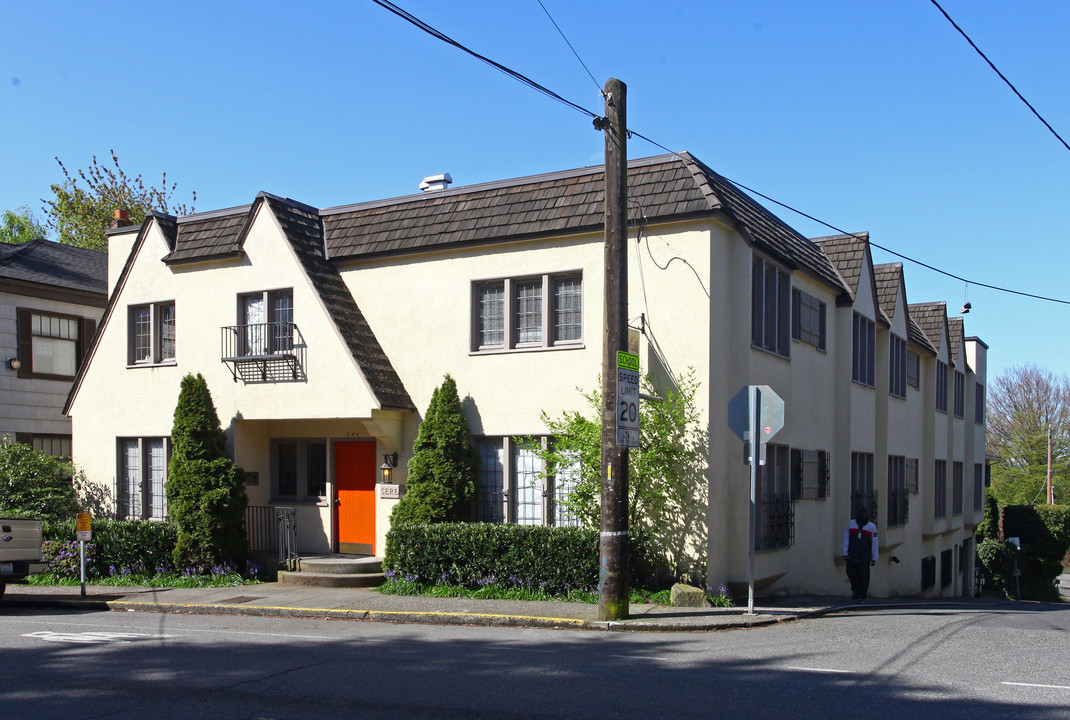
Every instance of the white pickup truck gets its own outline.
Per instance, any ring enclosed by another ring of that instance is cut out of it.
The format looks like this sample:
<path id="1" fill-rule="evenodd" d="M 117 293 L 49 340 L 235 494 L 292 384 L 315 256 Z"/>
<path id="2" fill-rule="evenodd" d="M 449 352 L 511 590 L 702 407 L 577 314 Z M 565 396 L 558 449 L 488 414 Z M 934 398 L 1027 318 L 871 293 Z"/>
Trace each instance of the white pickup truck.
<path id="1" fill-rule="evenodd" d="M 31 574 L 44 571 L 46 566 L 41 562 L 42 534 L 40 521 L 36 520 L 0 518 L 0 596 L 2 598 L 7 581 L 22 579 Z"/>

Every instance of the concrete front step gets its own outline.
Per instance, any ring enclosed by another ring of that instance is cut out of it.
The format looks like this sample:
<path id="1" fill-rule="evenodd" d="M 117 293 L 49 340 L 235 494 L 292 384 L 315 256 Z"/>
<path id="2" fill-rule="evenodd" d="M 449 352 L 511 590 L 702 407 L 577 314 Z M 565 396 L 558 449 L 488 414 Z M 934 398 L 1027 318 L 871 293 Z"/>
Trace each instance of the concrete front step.
<path id="1" fill-rule="evenodd" d="M 277 580 L 282 584 L 319 587 L 374 587 L 385 583 L 385 577 L 382 571 L 382 558 L 369 556 L 335 555 L 301 556 L 298 561 L 298 571 L 279 571 Z"/>
<path id="2" fill-rule="evenodd" d="M 278 583 L 283 584 L 301 586 L 324 587 L 375 587 L 385 582 L 385 576 L 381 573 L 361 573 L 341 574 L 333 572 L 326 573 L 302 571 L 296 572 L 278 571 Z"/>
<path id="3" fill-rule="evenodd" d="M 301 572 L 344 575 L 353 574 L 382 573 L 382 558 L 371 556 L 352 556 L 336 555 L 334 556 L 308 556 L 300 557 L 298 561 L 298 567 Z"/>

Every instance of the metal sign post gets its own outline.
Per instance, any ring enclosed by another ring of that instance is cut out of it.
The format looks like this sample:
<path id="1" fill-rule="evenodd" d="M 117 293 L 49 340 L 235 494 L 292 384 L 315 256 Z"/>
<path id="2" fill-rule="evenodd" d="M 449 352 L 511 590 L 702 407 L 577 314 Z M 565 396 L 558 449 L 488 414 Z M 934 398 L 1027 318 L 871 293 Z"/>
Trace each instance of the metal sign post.
<path id="1" fill-rule="evenodd" d="M 81 596 L 86 597 L 86 576 L 85 553 L 85 543 L 91 541 L 91 513 L 77 513 L 76 530 L 76 538 L 80 546 L 80 576 Z"/>
<path id="2" fill-rule="evenodd" d="M 730 401 L 728 411 L 729 426 L 744 442 L 744 461 L 750 468 L 749 535 L 748 552 L 748 615 L 754 615 L 754 556 L 756 528 L 756 493 L 758 466 L 766 464 L 766 442 L 784 426 L 784 402 L 768 385 L 743 387 Z"/>

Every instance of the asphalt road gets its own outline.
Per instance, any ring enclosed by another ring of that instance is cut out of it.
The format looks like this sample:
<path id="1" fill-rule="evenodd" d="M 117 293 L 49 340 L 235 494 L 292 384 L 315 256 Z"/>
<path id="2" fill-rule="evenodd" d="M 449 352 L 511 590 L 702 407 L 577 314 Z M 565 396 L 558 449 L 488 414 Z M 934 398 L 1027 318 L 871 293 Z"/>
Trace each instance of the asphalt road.
<path id="1" fill-rule="evenodd" d="M 241 718 L 291 720 L 310 718 L 580 718 L 587 720 L 638 718 L 964 718 L 1070 718 L 1070 605 L 1010 604 L 942 611 L 894 610 L 831 616 L 765 628 L 711 633 L 617 633 L 161 614 L 3 610 L 0 616 L 0 719 Z"/>

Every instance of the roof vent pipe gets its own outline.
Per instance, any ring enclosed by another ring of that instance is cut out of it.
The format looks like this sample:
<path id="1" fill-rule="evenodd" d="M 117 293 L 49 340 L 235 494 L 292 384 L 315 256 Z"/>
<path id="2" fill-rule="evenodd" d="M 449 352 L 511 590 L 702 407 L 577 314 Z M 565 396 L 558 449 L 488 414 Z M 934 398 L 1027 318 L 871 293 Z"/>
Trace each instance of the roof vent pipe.
<path id="1" fill-rule="evenodd" d="M 447 189 L 452 182 L 452 178 L 449 173 L 427 176 L 419 185 L 419 189 L 425 192 L 429 192 Z"/>

